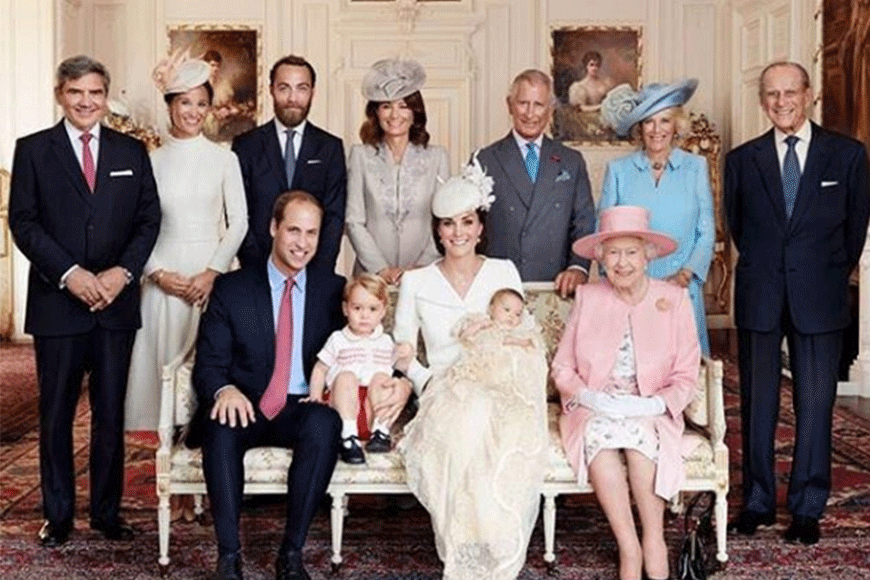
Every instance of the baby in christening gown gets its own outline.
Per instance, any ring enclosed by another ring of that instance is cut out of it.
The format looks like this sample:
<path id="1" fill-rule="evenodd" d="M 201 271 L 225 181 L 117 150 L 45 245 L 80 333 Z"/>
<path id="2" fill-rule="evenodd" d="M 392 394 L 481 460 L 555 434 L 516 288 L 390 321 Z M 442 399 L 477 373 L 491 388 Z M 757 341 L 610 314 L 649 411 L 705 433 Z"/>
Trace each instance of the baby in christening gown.
<path id="1" fill-rule="evenodd" d="M 433 517 L 438 552 L 445 564 L 444 579 L 514 579 L 523 565 L 527 543 L 538 512 L 537 508 L 546 464 L 547 441 L 545 387 L 547 368 L 542 338 L 529 317 L 525 315 L 522 295 L 507 287 L 494 293 L 486 314 L 470 314 L 460 319 L 453 330 L 463 348 L 458 360 L 445 373 L 436 376 L 422 393 L 418 415 L 426 418 L 408 426 L 403 443 L 412 488 Z"/>

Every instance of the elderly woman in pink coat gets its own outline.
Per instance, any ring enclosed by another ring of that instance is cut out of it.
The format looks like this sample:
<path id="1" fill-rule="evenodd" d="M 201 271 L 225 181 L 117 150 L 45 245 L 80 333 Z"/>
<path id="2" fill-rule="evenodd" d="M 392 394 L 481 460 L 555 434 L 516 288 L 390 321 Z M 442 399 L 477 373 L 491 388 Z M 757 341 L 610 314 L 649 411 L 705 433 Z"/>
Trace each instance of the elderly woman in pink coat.
<path id="1" fill-rule="evenodd" d="M 700 349 L 690 297 L 684 288 L 646 276 L 646 266 L 651 259 L 672 253 L 677 245 L 669 236 L 649 230 L 649 213 L 642 207 L 616 206 L 601 213 L 599 231 L 576 241 L 572 249 L 580 256 L 597 260 L 607 273 L 599 282 L 578 287 L 572 312 L 553 362 L 552 374 L 561 395 L 562 411 L 560 426 L 564 448 L 580 482 L 590 482 L 615 535 L 619 549 L 619 579 L 640 580 L 643 570 L 651 580 L 669 578 L 668 560 L 663 528 L 664 503 L 676 494 L 684 477 L 681 449 L 684 410 L 694 396 L 700 361 Z M 630 493 L 636 503 L 643 533 L 639 540 L 632 514 Z"/>

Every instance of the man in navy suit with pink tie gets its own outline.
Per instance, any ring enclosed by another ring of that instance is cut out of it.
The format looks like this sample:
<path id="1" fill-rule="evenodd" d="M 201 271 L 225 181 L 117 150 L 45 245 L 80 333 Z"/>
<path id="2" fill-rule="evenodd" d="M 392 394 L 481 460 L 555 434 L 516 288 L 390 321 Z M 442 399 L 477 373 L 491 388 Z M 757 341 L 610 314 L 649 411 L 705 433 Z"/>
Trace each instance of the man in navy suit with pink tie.
<path id="1" fill-rule="evenodd" d="M 75 484 L 72 445 L 72 426 L 83 377 L 87 372 L 91 412 L 90 486 L 90 526 L 111 540 L 130 540 L 134 534 L 118 515 L 122 493 L 124 456 L 123 433 L 126 384 L 133 338 L 140 325 L 139 277 L 158 235 L 161 213 L 150 162 L 143 143 L 98 124 L 106 108 L 110 76 L 102 64 L 84 55 L 65 59 L 58 67 L 55 97 L 65 116 L 56 126 L 19 139 L 14 155 L 8 220 L 17 245 L 30 262 L 25 331 L 33 335 L 40 397 L 40 472 L 45 522 L 38 536 L 43 546 L 55 547 L 66 542 L 73 527 Z"/>

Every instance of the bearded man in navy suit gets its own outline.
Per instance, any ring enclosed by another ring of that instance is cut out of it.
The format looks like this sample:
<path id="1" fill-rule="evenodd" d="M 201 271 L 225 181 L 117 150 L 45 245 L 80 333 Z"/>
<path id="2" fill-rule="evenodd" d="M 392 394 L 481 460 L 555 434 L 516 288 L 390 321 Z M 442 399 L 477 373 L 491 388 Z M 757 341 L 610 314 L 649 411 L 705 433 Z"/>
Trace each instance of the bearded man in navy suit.
<path id="1" fill-rule="evenodd" d="M 240 162 L 248 209 L 249 227 L 238 254 L 242 267 L 259 267 L 270 253 L 271 243 L 269 229 L 273 205 L 280 194 L 292 190 L 306 191 L 318 199 L 324 210 L 323 220 L 317 252 L 311 262 L 311 268 L 334 271 L 343 233 L 346 201 L 346 165 L 342 140 L 309 123 L 307 118 L 315 91 L 316 73 L 311 64 L 302 57 L 290 55 L 277 60 L 270 72 L 270 87 L 275 115 L 273 120 L 235 138 L 232 147 Z"/>
<path id="2" fill-rule="evenodd" d="M 725 207 L 732 236 L 740 254 L 736 269 L 735 308 L 739 339 L 742 434 L 743 510 L 730 528 L 751 536 L 758 526 L 775 523 L 776 491 L 774 441 L 780 403 L 781 341 L 786 336 L 794 384 L 795 440 L 787 502 L 792 521 L 785 534 L 786 541 L 813 544 L 820 540 L 819 522 L 831 489 L 831 428 L 843 331 L 849 322 L 847 291 L 849 275 L 859 260 L 866 237 L 870 204 L 867 155 L 861 142 L 830 132 L 807 120 L 806 111 L 814 102 L 808 74 L 800 64 L 779 61 L 766 67 L 759 78 L 760 104 L 775 127 L 729 153 L 725 163 Z"/>
<path id="3" fill-rule="evenodd" d="M 84 55 L 65 59 L 58 67 L 55 95 L 65 117 L 53 127 L 19 139 L 15 149 L 9 207 L 9 224 L 17 245 L 30 261 L 25 331 L 33 335 L 40 397 L 40 472 L 45 522 L 38 536 L 43 546 L 52 547 L 65 543 L 73 527 L 75 484 L 72 448 L 72 425 L 84 375 L 89 372 L 88 387 L 91 406 L 90 497 L 90 526 L 112 540 L 130 540 L 133 530 L 119 518 L 124 458 L 123 427 L 127 375 L 134 336 L 140 325 L 139 277 L 158 235 L 161 213 L 149 158 L 142 142 L 99 125 L 106 106 L 110 75 L 102 64 Z"/>

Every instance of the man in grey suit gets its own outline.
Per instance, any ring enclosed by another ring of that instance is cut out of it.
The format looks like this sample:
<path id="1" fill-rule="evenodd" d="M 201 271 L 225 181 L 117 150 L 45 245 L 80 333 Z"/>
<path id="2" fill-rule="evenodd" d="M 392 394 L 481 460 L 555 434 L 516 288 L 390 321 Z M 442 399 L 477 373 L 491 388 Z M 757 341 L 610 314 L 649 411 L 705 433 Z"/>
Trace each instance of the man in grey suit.
<path id="1" fill-rule="evenodd" d="M 512 259 L 523 281 L 553 281 L 562 297 L 572 294 L 578 284 L 586 283 L 589 262 L 572 254 L 571 246 L 574 241 L 594 231 L 595 213 L 586 166 L 580 153 L 548 138 L 543 133 L 550 121 L 553 109 L 552 81 L 545 72 L 529 68 L 516 76 L 506 100 L 514 126 L 508 135 L 478 152 L 479 161 L 493 178 L 495 201 L 489 211 L 486 222 L 487 256 Z"/>

